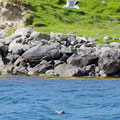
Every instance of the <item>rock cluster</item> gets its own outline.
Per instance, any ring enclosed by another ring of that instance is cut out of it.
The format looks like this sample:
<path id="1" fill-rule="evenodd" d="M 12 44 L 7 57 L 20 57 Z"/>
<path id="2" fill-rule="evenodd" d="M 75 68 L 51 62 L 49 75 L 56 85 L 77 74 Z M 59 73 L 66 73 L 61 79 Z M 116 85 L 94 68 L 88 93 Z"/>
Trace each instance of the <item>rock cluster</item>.
<path id="1" fill-rule="evenodd" d="M 1 32 L 0 35 L 0 74 L 3 75 L 42 75 L 66 77 L 71 76 L 83 76 L 104 77 L 110 76 L 115 77 L 120 77 L 120 43 L 115 42 L 107 44 L 102 44 L 95 46 L 93 41 L 97 39 L 93 38 L 90 38 L 87 40 L 83 37 L 76 36 L 72 34 L 53 33 L 49 34 L 51 35 L 38 32 L 31 28 L 20 28 L 15 31 L 15 33 L 10 36 L 9 36 L 5 33 Z"/>

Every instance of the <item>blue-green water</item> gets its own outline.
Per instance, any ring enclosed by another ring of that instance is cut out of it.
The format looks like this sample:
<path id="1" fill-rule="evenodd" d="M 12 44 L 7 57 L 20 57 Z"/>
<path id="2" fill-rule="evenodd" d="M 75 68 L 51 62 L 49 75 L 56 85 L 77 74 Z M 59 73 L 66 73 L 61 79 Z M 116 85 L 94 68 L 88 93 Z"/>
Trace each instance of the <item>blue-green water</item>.
<path id="1" fill-rule="evenodd" d="M 0 79 L 0 120 L 120 120 L 120 80 L 55 80 L 35 78 L 31 78 L 9 77 L 3 77 L 1 78 Z M 60 110 L 64 110 L 66 114 L 59 114 L 55 113 L 55 111 L 59 111 Z"/>

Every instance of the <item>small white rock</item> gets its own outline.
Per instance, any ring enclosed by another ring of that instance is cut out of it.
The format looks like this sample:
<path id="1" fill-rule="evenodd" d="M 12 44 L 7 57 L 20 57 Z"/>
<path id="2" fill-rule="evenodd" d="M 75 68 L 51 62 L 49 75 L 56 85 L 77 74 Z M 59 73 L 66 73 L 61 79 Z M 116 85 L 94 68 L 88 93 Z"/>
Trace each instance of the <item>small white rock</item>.
<path id="1" fill-rule="evenodd" d="M 13 25 L 13 23 L 11 22 L 7 22 L 7 25 L 10 27 L 14 26 Z"/>
<path id="2" fill-rule="evenodd" d="M 113 39 L 109 36 L 106 36 L 105 35 L 104 40 L 108 40 Z"/>

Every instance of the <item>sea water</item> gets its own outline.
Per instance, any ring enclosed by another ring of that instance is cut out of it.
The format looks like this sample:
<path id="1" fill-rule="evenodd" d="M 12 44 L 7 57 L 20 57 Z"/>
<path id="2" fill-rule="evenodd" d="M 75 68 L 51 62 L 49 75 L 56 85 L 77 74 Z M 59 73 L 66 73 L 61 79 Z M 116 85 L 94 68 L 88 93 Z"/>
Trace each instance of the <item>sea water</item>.
<path id="1" fill-rule="evenodd" d="M 23 77 L 25 78 L 17 77 L 1 77 L 0 80 L 0 120 L 120 120 L 120 80 L 94 80 L 90 79 L 78 80 L 70 80 L 58 79 L 60 80 L 52 79 L 31 78 Z M 62 110 L 66 113 L 64 114 L 59 114 L 54 111 L 60 111 Z"/>

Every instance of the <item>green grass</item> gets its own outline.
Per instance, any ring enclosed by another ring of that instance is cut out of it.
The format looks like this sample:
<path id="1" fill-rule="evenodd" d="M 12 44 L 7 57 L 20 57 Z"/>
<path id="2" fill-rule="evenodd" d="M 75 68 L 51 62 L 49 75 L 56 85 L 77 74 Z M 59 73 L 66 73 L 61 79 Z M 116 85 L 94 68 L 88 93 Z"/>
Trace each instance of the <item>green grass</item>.
<path id="1" fill-rule="evenodd" d="M 103 4 L 101 1 L 103 0 L 80 0 L 77 4 L 79 5 L 80 9 L 63 9 L 63 7 L 66 3 L 67 0 L 25 0 L 26 2 L 30 2 L 30 4 L 29 9 L 35 14 L 31 15 L 33 16 L 33 24 L 28 26 L 33 27 L 37 30 L 41 32 L 47 33 L 54 32 L 58 32 L 67 33 L 72 32 L 77 35 L 82 36 L 91 37 L 95 37 L 99 39 L 98 43 L 104 43 L 103 38 L 105 36 L 110 36 L 114 38 L 116 38 L 114 37 L 120 38 L 120 0 L 104 0 L 107 1 Z M 40 24 L 44 25 L 46 26 L 36 27 L 34 26 Z"/>

